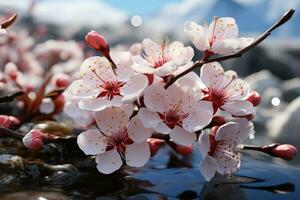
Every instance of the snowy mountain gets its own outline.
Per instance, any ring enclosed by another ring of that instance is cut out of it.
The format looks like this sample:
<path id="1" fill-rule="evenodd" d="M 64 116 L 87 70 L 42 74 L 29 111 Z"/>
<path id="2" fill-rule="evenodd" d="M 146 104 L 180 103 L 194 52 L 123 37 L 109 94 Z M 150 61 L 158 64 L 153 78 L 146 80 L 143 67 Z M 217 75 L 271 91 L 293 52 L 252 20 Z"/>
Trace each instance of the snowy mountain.
<path id="1" fill-rule="evenodd" d="M 209 23 L 214 16 L 230 16 L 235 18 L 240 28 L 241 32 L 253 33 L 254 34 L 263 31 L 272 24 L 284 13 L 291 8 L 296 9 L 295 15 L 292 20 L 283 26 L 275 35 L 288 36 L 293 36 L 295 37 L 300 36 L 300 30 L 299 26 L 300 20 L 300 1 L 296 0 L 271 0 L 273 1 L 267 0 L 186 0 L 179 3 L 174 3 L 165 7 L 159 12 L 155 13 L 148 19 L 152 26 L 167 32 L 172 32 L 183 26 L 184 22 L 188 20 L 195 21 L 199 23 Z"/>

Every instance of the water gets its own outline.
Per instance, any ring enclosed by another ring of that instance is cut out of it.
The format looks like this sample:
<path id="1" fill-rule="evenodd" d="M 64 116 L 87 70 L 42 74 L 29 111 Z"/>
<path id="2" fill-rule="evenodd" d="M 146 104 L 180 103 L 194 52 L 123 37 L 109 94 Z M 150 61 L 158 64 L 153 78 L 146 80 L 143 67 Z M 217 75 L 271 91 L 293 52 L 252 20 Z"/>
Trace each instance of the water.
<path id="1" fill-rule="evenodd" d="M 28 181 L 23 184 L 12 184 L 1 187 L 1 199 L 9 200 L 20 199 L 24 199 L 25 194 L 28 200 L 34 199 L 39 200 L 51 199 L 55 200 L 74 199 L 92 199 L 103 200 L 118 199 L 141 200 L 173 200 L 178 199 L 182 200 L 203 199 L 207 200 L 222 199 L 236 199 L 240 200 L 249 199 L 262 199 L 267 200 L 288 199 L 295 200 L 300 199 L 300 194 L 297 189 L 300 187 L 300 169 L 296 166 L 290 166 L 285 163 L 281 164 L 274 164 L 277 159 L 273 160 L 265 156 L 254 156 L 250 154 L 244 155 L 241 169 L 234 177 L 217 177 L 209 183 L 205 182 L 199 171 L 198 167 L 200 158 L 197 150 L 192 156 L 183 158 L 174 154 L 167 148 L 163 148 L 144 168 L 138 169 L 126 168 L 116 174 L 110 175 L 103 175 L 94 170 L 81 170 L 80 175 L 72 178 L 66 176 L 66 182 L 58 182 L 49 184 L 38 182 Z"/>

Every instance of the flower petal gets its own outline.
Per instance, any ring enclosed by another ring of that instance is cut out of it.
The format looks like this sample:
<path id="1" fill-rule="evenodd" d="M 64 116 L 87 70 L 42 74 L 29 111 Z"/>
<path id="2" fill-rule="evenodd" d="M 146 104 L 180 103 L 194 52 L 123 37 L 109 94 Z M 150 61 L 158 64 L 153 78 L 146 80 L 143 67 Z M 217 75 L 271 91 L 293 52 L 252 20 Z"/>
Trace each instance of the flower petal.
<path id="1" fill-rule="evenodd" d="M 202 158 L 206 156 L 207 156 L 208 152 L 210 151 L 210 147 L 209 132 L 203 131 L 202 132 L 199 137 L 199 141 L 198 139 L 199 144 L 200 152 L 202 156 Z"/>
<path id="2" fill-rule="evenodd" d="M 133 63 L 131 54 L 128 52 L 122 51 L 124 52 L 111 52 L 111 57 L 117 67 L 116 71 L 117 77 L 119 81 L 127 81 L 132 76 L 134 71 L 131 67 Z"/>
<path id="3" fill-rule="evenodd" d="M 237 135 L 239 131 L 239 124 L 235 122 L 229 122 L 225 124 L 221 126 L 220 126 L 217 132 L 215 137 L 216 141 L 221 140 L 227 140 L 234 141 L 234 139 Z"/>
<path id="4" fill-rule="evenodd" d="M 217 62 L 212 62 L 210 63 L 204 64 L 201 69 L 201 73 L 200 76 L 201 80 L 207 87 L 217 89 L 221 89 L 223 86 L 224 70 L 221 65 Z"/>
<path id="5" fill-rule="evenodd" d="M 218 161 L 214 158 L 210 156 L 205 156 L 202 160 L 200 164 L 200 170 L 206 181 L 208 181 L 215 176 L 216 172 L 222 171 L 220 169 L 220 167 Z"/>
<path id="6" fill-rule="evenodd" d="M 199 101 L 191 110 L 191 111 L 188 117 L 182 120 L 184 129 L 190 132 L 194 132 L 202 129 L 209 124 L 213 116 L 213 110 L 212 103 L 207 101 Z"/>
<path id="7" fill-rule="evenodd" d="M 79 101 L 78 105 L 80 109 L 90 111 L 99 111 L 103 110 L 108 107 L 111 106 L 111 101 L 108 100 L 104 98 L 94 98 L 92 99 L 84 99 Z"/>
<path id="8" fill-rule="evenodd" d="M 176 126 L 171 132 L 170 134 L 170 138 L 176 143 L 180 145 L 187 146 L 191 145 L 195 142 L 197 138 L 195 133 L 189 132 L 184 129 L 180 127 Z"/>
<path id="9" fill-rule="evenodd" d="M 184 31 L 188 36 L 196 48 L 201 51 L 207 50 L 210 48 L 208 34 L 207 30 L 202 26 L 201 26 L 194 22 L 187 21 L 184 25 Z"/>
<path id="10" fill-rule="evenodd" d="M 99 130 L 95 129 L 90 129 L 86 131 L 81 133 L 78 137 L 77 139 L 77 143 L 80 149 L 87 155 L 95 155 L 100 154 L 105 152 L 107 146 L 106 139 L 106 138 Z"/>
<path id="11" fill-rule="evenodd" d="M 109 174 L 117 170 L 121 167 L 123 163 L 121 158 L 120 155 L 116 149 L 114 149 L 98 155 L 97 155 L 95 160 L 97 164 L 97 168 L 100 172 L 105 174 Z"/>
<path id="12" fill-rule="evenodd" d="M 123 97 L 122 100 L 123 103 L 130 103 L 137 99 L 148 85 L 148 80 L 146 76 L 142 74 L 134 74 L 130 79 L 121 89 L 120 92 Z"/>
<path id="13" fill-rule="evenodd" d="M 68 87 L 67 91 L 71 97 L 78 98 L 95 98 L 101 91 L 97 88 L 93 84 L 85 82 L 84 80 L 76 80 Z"/>
<path id="14" fill-rule="evenodd" d="M 183 43 L 176 41 L 170 44 L 167 49 L 169 57 L 171 58 L 172 62 L 176 64 L 177 65 L 182 65 L 187 63 L 191 61 L 194 55 L 194 51 L 193 48 L 189 47 L 184 47 Z"/>
<path id="15" fill-rule="evenodd" d="M 227 92 L 228 96 L 229 96 L 228 100 L 232 101 L 233 100 L 242 100 L 249 96 L 250 90 L 250 85 L 245 81 L 241 79 L 237 79 L 233 81 L 232 82 L 229 86 L 226 92 Z"/>
<path id="16" fill-rule="evenodd" d="M 165 134 L 169 134 L 171 131 L 171 129 L 164 123 L 162 121 L 159 116 L 156 112 L 153 112 L 145 108 L 140 108 L 139 112 L 138 113 L 139 118 L 143 124 L 145 128 L 153 128 L 156 132 Z"/>
<path id="17" fill-rule="evenodd" d="M 133 106 L 129 104 L 121 107 L 110 107 L 103 110 L 95 113 L 95 119 L 98 126 L 100 130 L 104 133 L 109 135 L 117 132 L 124 129 L 126 126 L 129 120 L 130 116 L 128 112 L 124 109 L 128 110 L 129 106 L 131 110 L 133 110 Z"/>
<path id="18" fill-rule="evenodd" d="M 83 63 L 80 68 L 80 74 L 82 78 L 85 82 L 89 82 L 95 84 L 100 84 L 104 82 L 101 80 L 115 80 L 116 78 L 114 73 L 112 69 L 111 63 L 105 58 L 104 57 L 94 56 L 95 57 L 90 57 L 86 59 Z"/>
<path id="19" fill-rule="evenodd" d="M 253 38 L 234 38 L 230 39 L 226 39 L 217 41 L 216 40 L 213 44 L 211 48 L 212 51 L 217 54 L 229 54 L 234 53 L 249 45 L 253 42 Z"/>
<path id="20" fill-rule="evenodd" d="M 215 18 L 211 23 L 209 26 L 210 39 L 211 39 L 214 41 L 218 41 L 227 39 L 232 38 L 237 38 L 238 36 L 238 27 L 236 23 L 234 18 L 228 17 L 224 17 L 220 18 Z"/>
<path id="21" fill-rule="evenodd" d="M 130 121 L 128 124 L 127 129 L 129 137 L 135 142 L 140 143 L 145 141 L 151 136 L 153 132 L 152 129 L 148 128 L 145 128 L 140 120 L 138 116 L 134 116 Z"/>
<path id="22" fill-rule="evenodd" d="M 245 101 L 241 100 L 240 101 L 236 101 L 232 103 L 227 103 L 221 107 L 224 110 L 230 113 L 231 115 L 236 116 L 244 116 L 255 113 L 255 108 L 251 102 L 244 100 Z"/>
<path id="23" fill-rule="evenodd" d="M 158 112 L 162 112 L 166 110 L 166 107 L 169 99 L 168 96 L 166 89 L 164 89 L 163 84 L 157 83 L 158 84 L 153 84 L 145 89 L 144 94 L 144 102 L 147 108 L 152 111 Z"/>
<path id="24" fill-rule="evenodd" d="M 141 167 L 145 165 L 150 158 L 151 153 L 147 142 L 142 142 L 144 143 L 134 143 L 130 145 L 129 144 L 126 148 L 125 156 L 127 165 L 133 167 Z"/>

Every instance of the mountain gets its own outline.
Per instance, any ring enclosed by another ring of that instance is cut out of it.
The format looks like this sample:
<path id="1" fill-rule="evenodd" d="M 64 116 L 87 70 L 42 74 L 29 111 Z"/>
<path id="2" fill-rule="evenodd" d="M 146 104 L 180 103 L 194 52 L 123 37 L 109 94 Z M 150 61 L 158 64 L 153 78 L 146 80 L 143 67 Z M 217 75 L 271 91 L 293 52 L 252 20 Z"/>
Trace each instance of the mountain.
<path id="1" fill-rule="evenodd" d="M 159 12 L 153 13 L 153 15 L 148 17 L 148 22 L 154 27 L 160 30 L 168 32 L 173 32 L 176 30 L 182 29 L 184 22 L 188 20 L 195 21 L 200 24 L 209 23 L 214 16 L 230 16 L 235 18 L 241 31 L 245 33 L 256 34 L 261 32 L 274 23 L 284 13 L 291 8 L 295 9 L 296 11 L 293 18 L 279 30 L 278 29 L 274 35 L 298 37 L 300 35 L 300 27 L 299 29 L 300 15 L 296 10 L 300 10 L 300 1 L 292 0 L 286 0 L 282 1 L 278 0 L 204 0 L 184 0 L 184 1 L 167 5 Z M 181 31 L 180 35 L 183 31 Z"/>

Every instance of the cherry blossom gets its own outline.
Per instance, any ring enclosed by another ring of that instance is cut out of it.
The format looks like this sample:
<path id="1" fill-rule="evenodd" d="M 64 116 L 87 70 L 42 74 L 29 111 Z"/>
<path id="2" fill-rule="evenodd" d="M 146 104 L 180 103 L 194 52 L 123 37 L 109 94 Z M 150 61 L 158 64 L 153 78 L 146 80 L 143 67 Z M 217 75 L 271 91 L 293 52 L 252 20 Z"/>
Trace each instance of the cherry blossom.
<path id="1" fill-rule="evenodd" d="M 166 76 L 171 75 L 177 70 L 183 67 L 188 64 L 192 63 L 191 59 L 192 59 L 194 55 L 194 50 L 190 47 L 186 47 L 180 42 L 176 41 L 169 44 L 167 42 L 163 42 L 159 44 L 154 42 L 150 39 L 144 39 L 140 45 L 136 44 L 130 49 L 133 55 L 133 59 L 134 63 L 133 68 L 137 71 L 142 73 L 153 74 L 162 77 Z"/>
<path id="2" fill-rule="evenodd" d="M 188 85 L 181 85 L 178 82 L 164 90 L 163 84 L 155 84 L 145 89 L 144 96 L 144 101 L 146 108 L 140 108 L 138 114 L 143 124 L 146 128 L 153 128 L 157 132 L 165 134 L 170 134 L 170 138 L 180 145 L 191 145 L 196 139 L 196 134 L 193 132 L 203 129 L 211 120 L 213 116 L 213 110 L 211 102 L 205 101 L 198 101 L 194 96 L 193 92 Z"/>
<path id="3" fill-rule="evenodd" d="M 128 166 L 137 167 L 143 166 L 150 158 L 150 150 L 146 140 L 152 135 L 152 130 L 144 127 L 137 116 L 130 118 L 133 112 L 133 106 L 129 104 L 121 107 L 110 107 L 95 113 L 95 119 L 99 129 L 90 129 L 80 134 L 77 140 L 79 147 L 86 155 L 96 155 L 97 168 L 101 173 L 108 174 L 120 169 L 124 160 Z"/>
<path id="4" fill-rule="evenodd" d="M 202 156 L 202 160 L 200 164 L 200 168 L 201 172 L 206 180 L 209 181 L 216 173 L 223 174 L 230 174 L 238 170 L 241 164 L 239 144 L 246 139 L 253 130 L 253 124 L 245 119 L 237 119 L 233 122 L 229 122 L 219 127 L 216 134 L 205 132 L 202 133 L 199 138 L 199 143 L 200 151 Z"/>
<path id="5" fill-rule="evenodd" d="M 112 65 L 106 58 L 97 56 L 86 59 L 83 63 L 80 69 L 81 78 L 73 82 L 70 86 L 68 91 L 72 97 L 80 99 L 79 106 L 81 109 L 93 111 L 99 111 L 111 106 L 120 106 L 127 103 L 131 103 L 139 97 L 148 83 L 147 77 L 144 75 L 135 73 L 131 67 L 132 63 L 130 53 L 126 52 L 119 52 L 121 53 L 112 54 L 112 59 L 117 67 L 116 71 L 112 69 Z"/>
<path id="6" fill-rule="evenodd" d="M 230 17 L 223 17 L 221 18 L 215 17 L 209 27 L 199 25 L 195 22 L 187 21 L 184 26 L 184 30 L 191 40 L 195 47 L 201 51 L 207 51 L 214 54 L 230 54 L 235 52 L 249 45 L 253 42 L 253 38 L 238 37 L 238 27 L 234 19 Z"/>
<path id="7" fill-rule="evenodd" d="M 239 79 L 234 71 L 228 71 L 224 72 L 224 70 L 220 64 L 216 62 L 206 64 L 201 67 L 201 73 L 200 77 L 202 84 L 198 84 L 202 89 L 202 100 L 212 101 L 215 111 L 219 108 L 230 113 L 235 116 L 243 116 L 251 114 L 255 112 L 253 105 L 246 99 L 250 93 L 250 88 L 249 84 L 241 79 Z"/>

